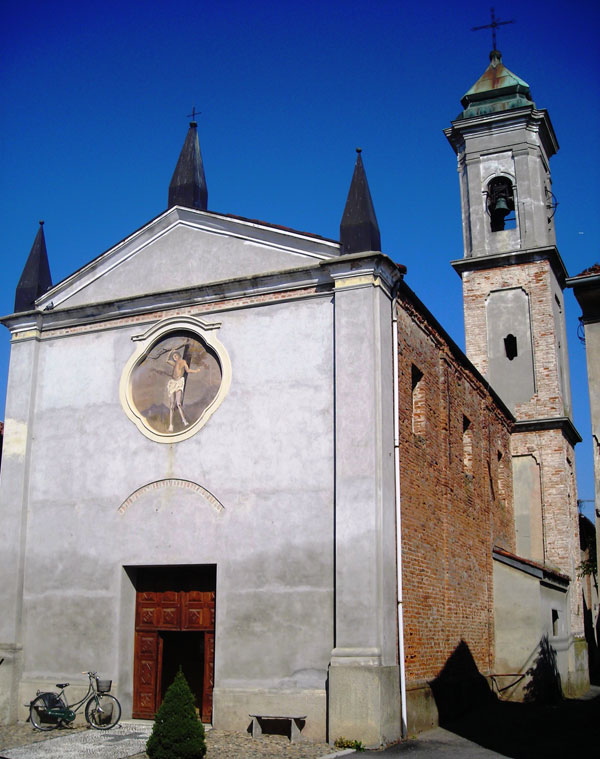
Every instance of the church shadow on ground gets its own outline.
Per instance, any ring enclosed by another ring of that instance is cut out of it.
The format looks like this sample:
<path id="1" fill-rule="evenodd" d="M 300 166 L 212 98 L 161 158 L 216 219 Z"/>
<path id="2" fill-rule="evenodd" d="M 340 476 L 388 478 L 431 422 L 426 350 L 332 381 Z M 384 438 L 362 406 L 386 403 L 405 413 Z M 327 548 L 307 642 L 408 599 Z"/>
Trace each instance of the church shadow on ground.
<path id="1" fill-rule="evenodd" d="M 502 701 L 491 690 L 486 679 L 479 671 L 467 644 L 461 641 L 438 676 L 431 684 L 440 718 L 440 726 L 479 745 L 514 759 L 532 759 L 578 755 L 582 758 L 596 756 L 600 742 L 600 696 L 590 700 L 564 699 L 561 694 L 560 683 L 554 652 L 546 637 L 540 643 L 540 651 L 532 669 L 528 672 L 531 678 L 525 689 L 526 701 L 522 703 Z"/>

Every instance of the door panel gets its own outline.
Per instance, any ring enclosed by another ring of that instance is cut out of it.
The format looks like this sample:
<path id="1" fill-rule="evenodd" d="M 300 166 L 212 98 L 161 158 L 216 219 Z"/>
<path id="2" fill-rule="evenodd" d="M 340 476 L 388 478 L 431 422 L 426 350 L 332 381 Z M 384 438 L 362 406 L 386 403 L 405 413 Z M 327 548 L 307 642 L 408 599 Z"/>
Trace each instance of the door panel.
<path id="1" fill-rule="evenodd" d="M 133 715 L 134 718 L 144 719 L 153 718 L 155 711 L 157 686 L 158 680 L 158 632 L 135 632 Z"/>
<path id="2" fill-rule="evenodd" d="M 202 722 L 209 723 L 212 721 L 212 706 L 214 679 L 214 647 L 215 639 L 214 632 L 206 632 L 204 642 L 204 682 L 201 715 Z"/>
<path id="3" fill-rule="evenodd" d="M 181 610 L 179 604 L 175 605 L 171 602 L 167 604 L 163 604 L 159 607 L 158 622 L 158 628 L 167 630 L 169 629 L 178 630 L 181 626 L 180 622 Z"/>
<path id="4" fill-rule="evenodd" d="M 136 628 L 147 629 L 156 629 L 159 617 L 159 608 L 155 602 L 138 602 L 136 612 Z"/>
<path id="5" fill-rule="evenodd" d="M 203 630 L 212 628 L 210 610 L 199 608 L 188 608 L 184 610 L 184 615 L 182 629 L 187 630 Z"/>
<path id="6" fill-rule="evenodd" d="M 215 592 L 189 591 L 183 591 L 182 594 L 182 629 L 187 630 L 209 630 L 214 629 Z"/>

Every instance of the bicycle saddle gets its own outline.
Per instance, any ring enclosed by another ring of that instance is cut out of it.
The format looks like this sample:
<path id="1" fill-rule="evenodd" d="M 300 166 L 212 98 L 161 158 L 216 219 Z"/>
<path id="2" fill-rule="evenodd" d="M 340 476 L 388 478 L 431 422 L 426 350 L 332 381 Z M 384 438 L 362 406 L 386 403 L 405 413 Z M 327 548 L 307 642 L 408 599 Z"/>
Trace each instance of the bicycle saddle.
<path id="1" fill-rule="evenodd" d="M 61 684 L 56 684 L 56 688 L 62 688 L 60 689 L 68 687 L 70 683 L 59 683 Z"/>

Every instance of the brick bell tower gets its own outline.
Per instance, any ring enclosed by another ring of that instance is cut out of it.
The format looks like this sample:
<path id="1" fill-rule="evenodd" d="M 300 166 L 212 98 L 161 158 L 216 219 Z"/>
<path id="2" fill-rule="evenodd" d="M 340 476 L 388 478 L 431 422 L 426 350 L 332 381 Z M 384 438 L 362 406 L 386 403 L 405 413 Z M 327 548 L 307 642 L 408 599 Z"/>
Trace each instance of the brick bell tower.
<path id="1" fill-rule="evenodd" d="M 574 694 L 586 689 L 587 655 L 584 637 L 580 581 L 575 570 L 580 561 L 574 445 L 581 440 L 572 419 L 563 294 L 567 273 L 556 245 L 554 221 L 556 203 L 552 188 L 549 161 L 559 147 L 547 110 L 536 109 L 528 84 L 503 66 L 500 51 L 492 50 L 488 68 L 461 100 L 463 110 L 445 133 L 458 158 L 465 258 L 451 263 L 462 279 L 467 355 L 511 409 L 517 421 L 512 438 L 512 462 L 517 555 L 560 571 L 570 577 L 567 619 L 548 621 L 550 633 L 568 657 L 569 683 L 562 682 L 566 692 Z"/>

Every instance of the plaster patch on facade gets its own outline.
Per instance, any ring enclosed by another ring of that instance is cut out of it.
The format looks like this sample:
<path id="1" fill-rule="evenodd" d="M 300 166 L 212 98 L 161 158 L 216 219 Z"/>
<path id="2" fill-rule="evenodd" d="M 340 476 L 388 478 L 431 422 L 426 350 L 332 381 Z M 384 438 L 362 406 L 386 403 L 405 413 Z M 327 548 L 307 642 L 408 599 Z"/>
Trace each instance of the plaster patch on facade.
<path id="1" fill-rule="evenodd" d="M 40 337 L 40 332 L 36 329 L 31 329 L 29 330 L 24 330 L 20 332 L 17 332 L 12 336 L 11 341 L 14 342 L 21 340 L 31 339 L 35 339 Z"/>
<path id="2" fill-rule="evenodd" d="M 376 287 L 380 285 L 380 278 L 371 274 L 361 275 L 352 275 L 340 278 L 336 277 L 335 280 L 335 289 L 337 290 L 371 285 Z"/>
<path id="3" fill-rule="evenodd" d="M 196 483 L 187 480 L 179 479 L 164 479 L 143 486 L 130 495 L 121 505 L 117 511 L 123 515 L 128 508 L 145 494 L 155 490 L 167 488 L 180 488 L 188 490 L 198 494 L 218 512 L 222 512 L 224 508 L 223 504 L 209 491 Z"/>
<path id="4" fill-rule="evenodd" d="M 5 419 L 4 438 L 2 450 L 2 456 L 7 457 L 11 456 L 21 458 L 25 456 L 27 444 L 27 424 L 11 418 Z"/>

